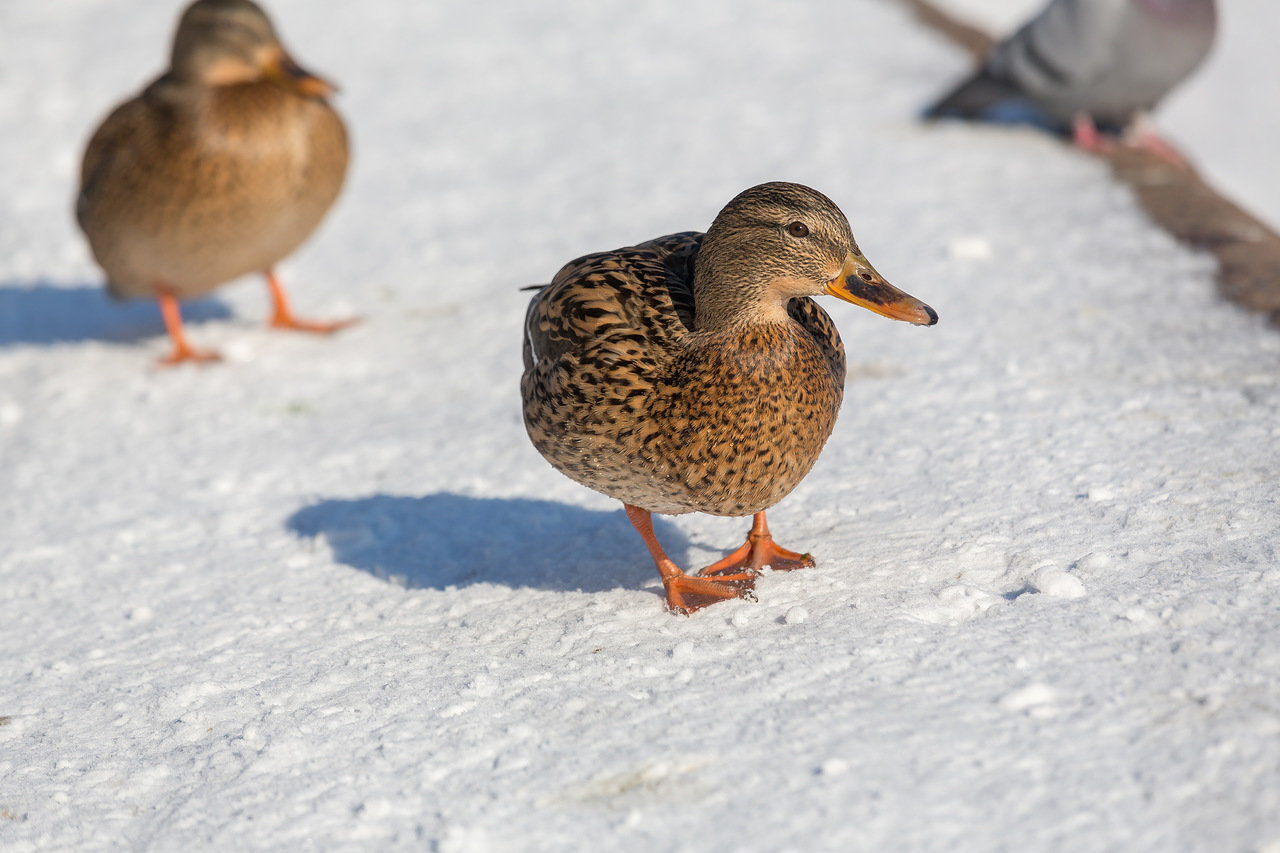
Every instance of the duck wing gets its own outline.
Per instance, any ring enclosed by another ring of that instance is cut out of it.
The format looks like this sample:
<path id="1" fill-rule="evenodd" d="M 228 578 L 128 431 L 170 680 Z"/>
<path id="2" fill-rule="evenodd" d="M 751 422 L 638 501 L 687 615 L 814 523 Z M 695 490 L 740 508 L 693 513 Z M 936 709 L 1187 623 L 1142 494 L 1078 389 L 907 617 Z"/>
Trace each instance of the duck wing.
<path id="1" fill-rule="evenodd" d="M 802 326 L 818 346 L 828 367 L 831 371 L 837 385 L 843 388 L 846 372 L 846 357 L 844 348 L 836 326 L 828 313 L 813 299 L 805 297 L 791 299 L 788 305 L 788 315 Z"/>
<path id="2" fill-rule="evenodd" d="M 526 317 L 524 341 L 524 369 L 545 371 L 571 357 L 575 367 L 584 367 L 583 358 L 589 355 L 603 367 L 622 367 L 638 377 L 651 371 L 666 353 L 673 353 L 693 326 L 693 295 L 691 286 L 693 262 L 703 235 L 698 232 L 686 232 L 658 238 L 632 247 L 587 255 L 566 264 L 546 287 L 540 289 L 531 300 Z"/>

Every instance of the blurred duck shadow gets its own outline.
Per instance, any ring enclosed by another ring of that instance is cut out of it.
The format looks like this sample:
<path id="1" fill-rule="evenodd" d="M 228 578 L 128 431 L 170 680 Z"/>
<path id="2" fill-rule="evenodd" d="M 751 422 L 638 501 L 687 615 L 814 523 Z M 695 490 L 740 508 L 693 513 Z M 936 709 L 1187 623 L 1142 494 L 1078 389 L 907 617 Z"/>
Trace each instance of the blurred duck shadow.
<path id="1" fill-rule="evenodd" d="M 595 511 L 544 500 L 477 498 L 448 493 L 416 497 L 377 494 L 366 498 L 324 500 L 293 513 L 286 527 L 300 537 L 323 538 L 339 562 L 409 588 L 439 589 L 485 583 L 521 588 L 590 592 L 639 587 L 658 576 L 643 544 L 623 511 Z M 679 563 L 690 544 L 675 526 L 655 516 L 655 530 L 671 556 Z"/>
<path id="2" fill-rule="evenodd" d="M 130 342 L 166 334 L 165 327 L 157 305 L 152 299 L 117 301 L 110 298 L 101 284 L 85 285 L 58 285 L 43 281 L 31 282 L 0 282 L 0 347 L 20 345 L 45 345 L 92 340 L 115 342 Z M 232 317 L 231 309 L 216 299 L 197 299 L 182 302 L 182 316 L 187 324 Z"/>

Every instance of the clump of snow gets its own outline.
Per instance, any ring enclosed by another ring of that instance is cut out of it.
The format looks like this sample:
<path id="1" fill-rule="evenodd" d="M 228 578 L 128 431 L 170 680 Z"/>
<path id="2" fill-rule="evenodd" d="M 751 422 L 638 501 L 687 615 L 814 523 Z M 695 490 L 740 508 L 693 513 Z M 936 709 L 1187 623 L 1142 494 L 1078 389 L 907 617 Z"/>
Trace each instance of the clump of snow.
<path id="1" fill-rule="evenodd" d="M 127 614 L 127 618 L 136 622 L 143 622 L 151 620 L 154 616 L 154 612 L 148 606 L 139 606 L 131 609 Z"/>
<path id="2" fill-rule="evenodd" d="M 848 762 L 839 758 L 831 758 L 822 762 L 818 770 L 821 775 L 829 777 L 834 777 L 842 775 L 848 772 L 849 768 Z"/>
<path id="3" fill-rule="evenodd" d="M 807 622 L 809 618 L 809 611 L 802 606 L 796 605 L 789 608 L 783 616 L 783 620 L 786 624 L 793 625 L 798 625 Z"/>
<path id="4" fill-rule="evenodd" d="M 1011 691 L 1000 698 L 998 704 L 1002 709 L 1013 712 L 1034 712 L 1041 711 L 1055 700 L 1057 695 L 1053 688 L 1045 684 L 1036 682 L 1024 686 Z"/>
<path id="5" fill-rule="evenodd" d="M 943 588 L 937 592 L 932 602 L 911 611 L 914 617 L 926 622 L 943 625 L 951 625 L 960 623 L 984 614 L 1000 600 L 999 596 L 974 586 L 957 584 Z"/>
<path id="6" fill-rule="evenodd" d="M 1037 571 L 1031 578 L 1031 584 L 1036 591 L 1044 595 L 1055 598 L 1074 599 L 1086 596 L 1086 587 L 1079 578 L 1060 569 L 1052 567 L 1046 567 Z"/>

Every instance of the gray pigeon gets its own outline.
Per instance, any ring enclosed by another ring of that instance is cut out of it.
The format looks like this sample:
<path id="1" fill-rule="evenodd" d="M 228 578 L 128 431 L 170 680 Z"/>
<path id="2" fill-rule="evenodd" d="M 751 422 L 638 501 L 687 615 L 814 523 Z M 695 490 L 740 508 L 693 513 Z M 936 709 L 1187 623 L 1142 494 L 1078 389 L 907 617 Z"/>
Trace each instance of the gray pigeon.
<path id="1" fill-rule="evenodd" d="M 993 48 L 980 69 L 925 112 L 926 118 L 955 118 L 989 122 L 1032 124 L 1065 136 L 1075 130 L 1079 141 L 1083 119 L 1088 128 L 1118 135 L 1131 126 L 1135 118 L 1150 110 L 1204 60 L 1214 40 L 1217 18 L 1214 0 L 1053 0 L 1039 14 Z"/>

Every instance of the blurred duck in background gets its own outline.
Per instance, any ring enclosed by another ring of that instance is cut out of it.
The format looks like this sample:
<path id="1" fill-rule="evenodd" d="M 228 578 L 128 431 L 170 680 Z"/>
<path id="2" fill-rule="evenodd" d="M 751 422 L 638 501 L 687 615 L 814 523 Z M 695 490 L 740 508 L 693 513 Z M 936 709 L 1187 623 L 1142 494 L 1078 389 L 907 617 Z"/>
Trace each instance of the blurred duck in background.
<path id="1" fill-rule="evenodd" d="M 1074 139 L 1084 149 L 1102 152 L 1114 149 L 1118 141 L 1142 147 L 1172 162 L 1184 162 L 1180 154 L 1154 132 L 1145 114 L 1196 69 L 1206 57 L 1216 36 L 1217 18 L 1214 0 L 1053 0 L 1039 14 L 991 50 L 982 67 L 926 111 L 926 118 L 1031 124 Z"/>
<path id="2" fill-rule="evenodd" d="M 339 194 L 348 164 L 348 141 L 343 121 L 326 100 L 336 88 L 300 67 L 285 50 L 264 10 L 249 0 L 198 0 L 183 12 L 175 35 L 169 69 L 138 95 L 115 108 L 95 132 L 84 155 L 76 214 L 95 258 L 108 276 L 108 290 L 114 298 L 158 298 L 174 350 L 163 363 L 217 360 L 217 353 L 193 348 L 184 335 L 178 301 L 198 296 L 251 271 L 265 273 L 273 301 L 272 326 L 327 334 L 355 321 L 314 322 L 295 318 L 273 267 L 302 243 L 318 225 Z"/>

